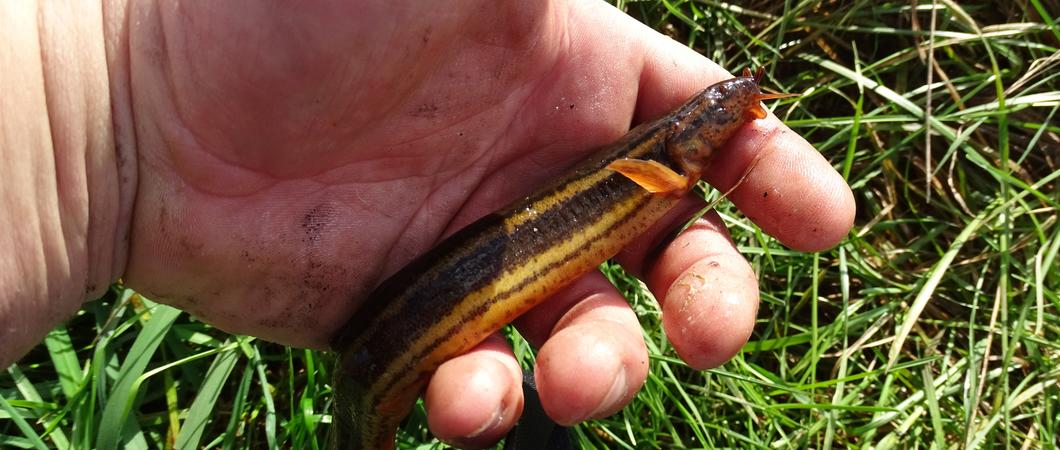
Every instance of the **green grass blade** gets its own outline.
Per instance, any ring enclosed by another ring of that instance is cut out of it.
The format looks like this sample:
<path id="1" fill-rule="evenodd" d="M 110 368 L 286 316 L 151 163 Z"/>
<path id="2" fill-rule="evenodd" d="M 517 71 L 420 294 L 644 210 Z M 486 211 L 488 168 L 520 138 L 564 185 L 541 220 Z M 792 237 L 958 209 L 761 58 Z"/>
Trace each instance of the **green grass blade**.
<path id="1" fill-rule="evenodd" d="M 178 309 L 156 303 L 150 310 L 151 315 L 138 335 L 121 366 L 102 413 L 96 445 L 101 449 L 116 449 L 125 438 L 138 434 L 127 426 L 134 399 L 131 389 L 138 378 L 143 375 L 148 364 L 172 324 L 181 313 Z"/>
<path id="2" fill-rule="evenodd" d="M 60 386 L 64 395 L 69 398 L 75 395 L 83 381 L 84 376 L 82 368 L 75 352 L 69 335 L 65 326 L 61 325 L 54 329 L 46 336 L 44 343 L 47 348 L 56 372 L 59 376 Z"/>
<path id="3" fill-rule="evenodd" d="M 0 409 L 7 413 L 18 429 L 23 433 L 23 437 L 35 448 L 42 450 L 46 450 L 47 447 L 41 438 L 36 432 L 8 402 L 6 398 L 0 395 Z"/>
<path id="4" fill-rule="evenodd" d="M 262 398 L 264 402 L 266 410 L 264 429 L 269 450 L 277 450 L 278 446 L 276 436 L 277 430 L 275 402 L 273 398 L 272 387 L 268 381 L 268 377 L 265 372 L 266 365 L 262 359 L 260 350 L 255 345 L 251 362 L 254 366 L 257 377 L 262 390 Z"/>
<path id="5" fill-rule="evenodd" d="M 29 403 L 36 403 L 41 405 L 38 407 L 29 406 L 40 419 L 43 420 L 40 416 L 47 413 L 51 410 L 57 409 L 57 405 L 51 404 L 45 405 L 42 397 L 34 384 L 22 373 L 17 364 L 14 364 L 8 368 L 8 372 L 22 396 Z M 47 427 L 44 434 L 54 443 L 56 447 L 62 449 L 69 448 L 70 444 L 64 431 L 55 427 L 54 424 Z"/>
<path id="6" fill-rule="evenodd" d="M 218 398 L 239 358 L 240 353 L 236 345 L 216 355 L 207 373 L 191 406 L 187 412 L 187 417 L 183 422 L 174 447 L 178 449 L 191 449 L 200 448 L 200 442 L 204 430 L 208 422 L 215 416 L 214 409 Z"/>
<path id="7" fill-rule="evenodd" d="M 232 414 L 220 445 L 223 450 L 230 450 L 234 448 L 236 441 L 236 437 L 239 433 L 240 425 L 243 416 L 248 408 L 249 404 L 248 398 L 250 385 L 252 380 L 253 369 L 249 366 L 244 368 L 243 373 L 234 398 L 232 406 Z"/>

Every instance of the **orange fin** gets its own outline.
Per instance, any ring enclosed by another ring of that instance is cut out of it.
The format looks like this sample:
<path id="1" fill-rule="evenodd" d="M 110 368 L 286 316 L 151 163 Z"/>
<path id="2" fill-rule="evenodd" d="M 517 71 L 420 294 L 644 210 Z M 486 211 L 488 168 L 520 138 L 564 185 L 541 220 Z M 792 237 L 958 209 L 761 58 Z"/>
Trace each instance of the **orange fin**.
<path id="1" fill-rule="evenodd" d="M 651 193 L 667 193 L 686 190 L 694 181 L 677 173 L 668 167 L 656 161 L 635 159 L 619 159 L 609 164 L 607 168 L 625 176 Z"/>

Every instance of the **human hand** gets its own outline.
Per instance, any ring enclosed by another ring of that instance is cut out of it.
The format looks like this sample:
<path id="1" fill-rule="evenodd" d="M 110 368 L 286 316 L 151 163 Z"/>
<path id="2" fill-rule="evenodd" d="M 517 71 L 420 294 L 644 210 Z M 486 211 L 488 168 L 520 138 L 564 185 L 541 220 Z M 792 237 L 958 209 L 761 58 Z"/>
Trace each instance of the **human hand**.
<path id="1" fill-rule="evenodd" d="M 125 275 L 126 284 L 158 300 L 180 307 L 223 329 L 293 345 L 321 348 L 379 281 L 465 224 L 532 190 L 628 130 L 631 123 L 657 117 L 699 89 L 730 75 L 700 56 L 601 3 L 571 0 L 550 2 L 379 3 L 350 5 L 343 2 L 289 5 L 214 3 L 130 4 L 125 28 L 116 39 L 128 45 L 128 60 L 113 66 L 112 89 L 129 93 L 129 104 L 117 104 L 119 130 L 135 130 L 135 141 L 118 143 L 136 149 L 139 169 Z M 517 322 L 519 329 L 539 348 L 537 378 L 546 411 L 562 424 L 609 415 L 626 403 L 646 378 L 647 358 L 636 319 L 617 290 L 593 272 Z M 683 359 L 696 368 L 713 367 L 731 357 L 748 340 L 757 307 L 757 282 L 748 264 L 736 251 L 717 216 L 709 215 L 651 258 L 651 244 L 703 203 L 692 197 L 616 259 L 644 279 L 662 303 L 666 333 Z M 707 172 L 707 182 L 726 190 L 758 154 L 764 155 L 746 181 L 729 198 L 766 231 L 797 250 L 830 248 L 847 233 L 853 218 L 853 198 L 844 182 L 814 149 L 771 116 L 742 129 Z M 507 345 L 495 339 L 439 368 L 426 393 L 432 431 L 444 440 L 470 446 L 493 442 L 513 424 L 521 404 L 520 373 Z"/>

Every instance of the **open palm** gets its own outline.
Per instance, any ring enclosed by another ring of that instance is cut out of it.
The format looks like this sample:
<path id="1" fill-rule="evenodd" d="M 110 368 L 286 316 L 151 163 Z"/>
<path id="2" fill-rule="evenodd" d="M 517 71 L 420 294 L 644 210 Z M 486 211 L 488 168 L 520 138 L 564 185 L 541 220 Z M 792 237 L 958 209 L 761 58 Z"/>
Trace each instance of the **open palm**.
<path id="1" fill-rule="evenodd" d="M 227 2 L 134 4 L 129 28 L 129 68 L 139 166 L 127 283 L 151 296 L 184 309 L 224 329 L 293 345 L 321 348 L 381 280 L 455 230 L 536 187 L 626 131 L 631 123 L 656 116 L 726 73 L 689 50 L 645 28 L 605 4 L 585 1 L 509 2 L 471 0 L 460 2 L 330 2 L 264 5 Z M 563 423 L 610 413 L 623 405 L 643 382 L 647 361 L 635 318 L 615 291 L 594 273 L 520 321 L 522 330 L 540 349 L 538 375 L 546 410 Z M 698 367 L 714 366 L 731 356 L 748 337 L 758 302 L 754 274 L 733 248 L 718 220 L 708 218 L 646 264 L 647 245 L 666 230 L 661 226 L 619 258 L 644 277 L 665 306 L 668 334 L 683 358 Z M 756 153 L 769 150 L 746 184 L 733 193 L 733 200 L 766 230 L 798 250 L 833 246 L 849 229 L 854 203 L 840 177 L 803 141 L 771 117 L 744 130 L 707 178 L 718 186 L 733 183 Z M 502 434 L 519 412 L 518 370 L 503 343 L 488 340 L 477 351 L 440 368 L 427 393 L 432 428 L 440 437 L 466 444 L 487 443 Z M 672 220 L 700 204 L 690 198 Z M 697 289 L 689 283 L 710 283 L 712 290 Z"/>

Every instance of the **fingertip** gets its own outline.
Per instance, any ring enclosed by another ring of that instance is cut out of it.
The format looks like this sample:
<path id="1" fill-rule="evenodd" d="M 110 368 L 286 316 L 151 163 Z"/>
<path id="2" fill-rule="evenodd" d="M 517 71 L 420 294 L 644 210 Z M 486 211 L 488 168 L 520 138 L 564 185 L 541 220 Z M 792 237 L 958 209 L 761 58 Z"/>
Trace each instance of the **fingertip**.
<path id="1" fill-rule="evenodd" d="M 605 417 L 622 408 L 633 396 L 646 379 L 648 367 L 648 355 L 637 318 L 621 293 L 597 271 L 580 279 L 516 322 L 523 335 L 540 347 L 536 358 L 535 377 L 541 403 L 546 413 L 559 424 L 571 425 L 592 417 Z"/>
<path id="2" fill-rule="evenodd" d="M 602 418 L 617 412 L 631 400 L 646 378 L 648 367 L 647 351 L 638 332 L 635 336 L 625 325 L 610 320 L 590 320 L 566 327 L 551 337 L 539 353 L 535 374 L 542 405 L 548 415 L 558 423 L 569 426 L 590 418 Z"/>
<path id="3" fill-rule="evenodd" d="M 428 414 L 428 425 L 434 435 L 444 442 L 463 448 L 480 448 L 489 446 L 501 439 L 515 424 L 522 412 L 523 404 L 521 371 L 505 340 L 498 335 L 494 335 L 468 353 L 444 363 L 432 377 L 425 394 L 425 402 Z"/>
<path id="4" fill-rule="evenodd" d="M 740 351 L 753 330 L 759 300 L 756 275 L 748 263 L 732 244 L 718 214 L 710 212 L 675 239 L 662 253 L 648 274 L 648 284 L 662 304 L 664 330 L 679 356 L 692 367 L 702 369 L 719 366 Z"/>
<path id="5" fill-rule="evenodd" d="M 756 278 L 745 261 L 725 256 L 701 260 L 680 275 L 668 291 L 663 302 L 663 324 L 668 338 L 678 354 L 689 366 L 700 370 L 720 366 L 737 354 L 747 342 L 753 330 L 759 300 Z"/>

